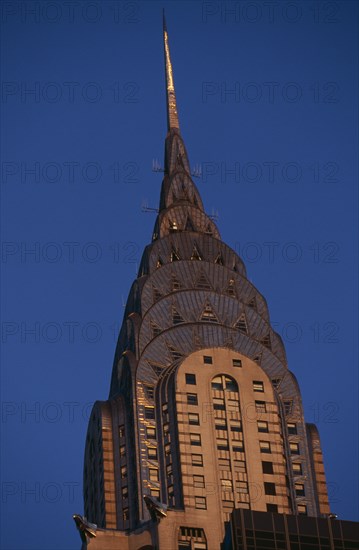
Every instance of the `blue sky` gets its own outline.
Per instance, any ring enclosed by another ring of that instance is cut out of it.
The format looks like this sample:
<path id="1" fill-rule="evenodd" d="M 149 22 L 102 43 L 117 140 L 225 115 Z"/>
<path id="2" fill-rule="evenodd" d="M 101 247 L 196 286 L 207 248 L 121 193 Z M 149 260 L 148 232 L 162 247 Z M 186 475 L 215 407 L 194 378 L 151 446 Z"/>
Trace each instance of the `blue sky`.
<path id="1" fill-rule="evenodd" d="M 202 164 L 202 177 L 196 180 L 208 213 L 218 212 L 218 226 L 224 241 L 237 250 L 246 264 L 249 278 L 266 297 L 273 324 L 285 342 L 289 366 L 299 380 L 307 422 L 315 422 L 320 430 L 332 509 L 342 519 L 358 520 L 357 446 L 358 424 L 357 337 L 357 75 L 358 4 L 351 2 L 278 2 L 269 7 L 266 2 L 74 2 L 2 2 L 2 139 L 2 256 L 2 550 L 74 550 L 81 544 L 70 516 L 82 512 L 82 460 L 90 403 L 107 398 L 114 350 L 126 298 L 154 224 L 154 214 L 140 212 L 143 202 L 157 208 L 162 174 L 151 171 L 153 158 L 162 164 L 166 123 L 161 10 L 165 5 L 181 127 L 192 166 Z"/>

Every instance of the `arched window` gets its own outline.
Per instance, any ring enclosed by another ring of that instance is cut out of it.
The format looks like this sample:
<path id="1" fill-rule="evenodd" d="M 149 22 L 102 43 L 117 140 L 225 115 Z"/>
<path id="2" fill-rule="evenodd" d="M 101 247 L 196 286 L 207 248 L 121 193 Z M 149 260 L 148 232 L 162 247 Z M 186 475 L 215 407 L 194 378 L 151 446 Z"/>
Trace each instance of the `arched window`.
<path id="1" fill-rule="evenodd" d="M 211 383 L 212 389 L 213 390 L 225 391 L 229 391 L 237 393 L 239 392 L 237 382 L 232 378 L 226 375 L 218 375 L 213 378 Z"/>

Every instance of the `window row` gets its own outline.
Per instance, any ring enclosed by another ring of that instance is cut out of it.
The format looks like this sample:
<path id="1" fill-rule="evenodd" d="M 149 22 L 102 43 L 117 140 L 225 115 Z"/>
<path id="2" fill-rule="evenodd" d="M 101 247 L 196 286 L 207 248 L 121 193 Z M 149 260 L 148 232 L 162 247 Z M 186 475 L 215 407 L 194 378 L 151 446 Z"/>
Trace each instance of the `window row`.
<path id="1" fill-rule="evenodd" d="M 232 359 L 232 366 L 234 367 L 241 368 L 242 366 L 242 360 L 240 359 Z M 203 356 L 203 363 L 206 364 L 213 364 L 213 357 L 211 356 L 205 356 L 207 355 Z"/>
<path id="2" fill-rule="evenodd" d="M 187 404 L 189 405 L 198 406 L 198 397 L 197 393 L 187 393 Z M 256 412 L 261 413 L 266 413 L 267 411 L 266 402 L 262 401 L 257 401 L 256 399 L 255 404 L 255 408 Z M 225 403 L 223 399 L 219 398 L 214 398 L 214 404 L 215 404 L 214 408 L 217 410 L 225 410 Z M 229 399 L 227 400 L 229 407 L 235 410 L 239 410 L 239 400 Z"/>
<path id="3" fill-rule="evenodd" d="M 229 441 L 226 439 L 222 438 L 218 438 L 216 439 L 217 443 L 217 450 L 222 451 L 229 451 Z M 237 441 L 235 445 L 232 445 L 232 451 L 235 452 L 244 452 L 244 445 L 243 441 Z"/>
<path id="4" fill-rule="evenodd" d="M 238 392 L 238 386 L 235 380 L 225 375 L 219 375 L 214 377 L 211 384 L 212 389 L 220 391 L 226 390 L 227 391 Z M 185 373 L 185 380 L 187 385 L 196 385 L 196 375 L 192 373 Z M 264 383 L 261 381 L 253 381 L 253 391 L 264 393 Z"/>

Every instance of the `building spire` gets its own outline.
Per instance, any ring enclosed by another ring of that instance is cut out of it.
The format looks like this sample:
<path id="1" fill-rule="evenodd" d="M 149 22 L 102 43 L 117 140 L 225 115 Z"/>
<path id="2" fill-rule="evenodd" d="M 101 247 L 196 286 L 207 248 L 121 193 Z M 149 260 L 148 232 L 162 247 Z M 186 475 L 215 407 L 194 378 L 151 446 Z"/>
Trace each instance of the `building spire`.
<path id="1" fill-rule="evenodd" d="M 164 44 L 165 66 L 166 86 L 167 108 L 167 121 L 168 131 L 175 129 L 179 130 L 179 124 L 176 101 L 173 73 L 168 39 L 168 35 L 166 23 L 164 9 L 163 12 L 163 32 Z"/>

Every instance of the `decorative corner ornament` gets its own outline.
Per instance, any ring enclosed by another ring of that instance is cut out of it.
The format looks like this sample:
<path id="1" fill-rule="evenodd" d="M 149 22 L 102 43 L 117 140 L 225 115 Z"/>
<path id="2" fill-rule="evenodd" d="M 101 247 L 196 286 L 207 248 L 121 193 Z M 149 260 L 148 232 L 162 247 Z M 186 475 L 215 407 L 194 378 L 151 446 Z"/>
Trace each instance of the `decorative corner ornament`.
<path id="1" fill-rule="evenodd" d="M 80 534 L 81 540 L 84 542 L 88 542 L 89 539 L 96 537 L 97 525 L 87 521 L 86 517 L 74 513 L 73 518 L 77 528 Z"/>

